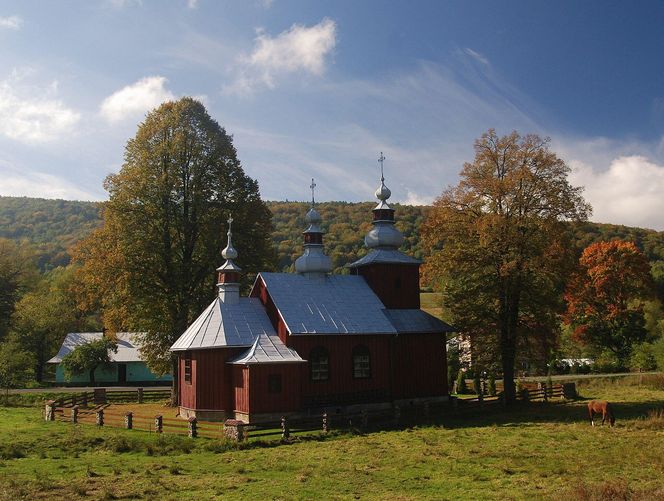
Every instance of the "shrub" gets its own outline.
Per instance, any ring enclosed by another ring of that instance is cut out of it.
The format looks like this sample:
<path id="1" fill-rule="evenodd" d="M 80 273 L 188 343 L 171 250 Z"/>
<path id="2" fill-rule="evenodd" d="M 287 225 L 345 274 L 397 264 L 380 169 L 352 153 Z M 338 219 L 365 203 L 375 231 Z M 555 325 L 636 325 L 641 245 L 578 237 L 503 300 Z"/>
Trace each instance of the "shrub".
<path id="1" fill-rule="evenodd" d="M 456 382 L 457 390 L 457 394 L 464 394 L 468 393 L 468 389 L 466 383 L 465 377 L 465 373 L 462 369 L 458 373 Z"/>
<path id="2" fill-rule="evenodd" d="M 473 379 L 473 389 L 475 393 L 475 394 L 480 395 L 482 392 L 481 380 L 480 379 L 479 371 L 476 371 L 476 373 Z"/>
<path id="3" fill-rule="evenodd" d="M 497 392 L 496 391 L 496 384 L 495 377 L 493 373 L 492 372 L 489 376 L 488 381 L 488 395 L 491 396 L 495 396 Z"/>
<path id="4" fill-rule="evenodd" d="M 650 371 L 656 369 L 657 365 L 654 352 L 653 345 L 649 343 L 643 343 L 635 347 L 630 358 L 630 369 L 634 371 Z"/>

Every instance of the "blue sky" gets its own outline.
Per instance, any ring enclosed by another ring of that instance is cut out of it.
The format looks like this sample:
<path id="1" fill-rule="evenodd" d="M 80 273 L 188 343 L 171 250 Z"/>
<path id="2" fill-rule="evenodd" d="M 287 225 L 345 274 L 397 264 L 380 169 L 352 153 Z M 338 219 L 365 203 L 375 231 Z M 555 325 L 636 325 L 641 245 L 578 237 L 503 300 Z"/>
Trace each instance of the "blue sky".
<path id="1" fill-rule="evenodd" d="M 503 134 L 515 130 L 551 137 L 553 149 L 572 166 L 571 182 L 586 186 L 586 197 L 594 206 L 593 220 L 664 229 L 664 4 L 660 2 L 524 1 L 429 2 L 244 0 L 235 2 L 211 0 L 92 0 L 52 2 L 4 0 L 0 6 L 0 194 L 104 200 L 103 177 L 121 168 L 124 145 L 148 110 L 165 100 L 192 94 L 203 101 L 214 118 L 231 134 L 246 172 L 259 181 L 263 198 L 277 200 L 305 200 L 311 176 L 316 178 L 319 200 L 370 200 L 379 178 L 377 156 L 384 151 L 387 183 L 396 201 L 429 204 L 446 186 L 456 183 L 462 163 L 473 159 L 472 142 L 491 126 Z"/>

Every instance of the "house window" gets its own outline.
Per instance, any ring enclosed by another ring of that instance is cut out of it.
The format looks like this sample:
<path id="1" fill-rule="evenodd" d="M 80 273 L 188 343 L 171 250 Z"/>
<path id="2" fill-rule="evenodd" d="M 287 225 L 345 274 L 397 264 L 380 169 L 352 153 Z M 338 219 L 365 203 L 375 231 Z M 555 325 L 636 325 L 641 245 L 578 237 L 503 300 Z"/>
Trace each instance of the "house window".
<path id="1" fill-rule="evenodd" d="M 184 361 L 184 379 L 185 383 L 191 384 L 192 380 L 192 363 L 191 354 L 185 354 Z"/>
<path id="2" fill-rule="evenodd" d="M 352 359 L 353 357 L 353 378 L 358 379 L 371 378 L 371 368 L 370 353 L 367 347 L 363 346 L 356 346 L 353 350 Z"/>
<path id="3" fill-rule="evenodd" d="M 321 347 L 317 347 L 311 351 L 309 358 L 310 370 L 310 377 L 312 381 L 325 381 L 329 380 L 329 356 L 328 351 Z"/>
<path id="4" fill-rule="evenodd" d="M 269 374 L 268 377 L 268 393 L 281 393 L 282 389 L 282 379 L 280 374 Z"/>

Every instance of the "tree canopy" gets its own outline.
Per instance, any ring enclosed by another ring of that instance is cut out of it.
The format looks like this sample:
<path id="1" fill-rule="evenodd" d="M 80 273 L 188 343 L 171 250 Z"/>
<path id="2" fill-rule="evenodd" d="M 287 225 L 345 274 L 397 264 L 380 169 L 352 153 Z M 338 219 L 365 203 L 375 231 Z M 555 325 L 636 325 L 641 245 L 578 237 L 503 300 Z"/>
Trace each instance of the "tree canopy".
<path id="1" fill-rule="evenodd" d="M 565 220 L 585 220 L 591 209 L 583 200 L 580 188 L 572 187 L 567 180 L 569 167 L 548 148 L 548 140 L 532 135 L 521 136 L 515 132 L 501 138 L 491 129 L 475 142 L 475 161 L 463 165 L 460 184 L 446 190 L 435 202 L 432 211 L 422 227 L 423 244 L 429 253 L 425 271 L 430 280 L 443 290 L 445 303 L 455 317 L 451 320 L 458 329 L 475 337 L 475 345 L 485 346 L 488 360 L 500 360 L 505 384 L 505 396 L 508 402 L 515 398 L 514 372 L 517 353 L 529 341 L 550 344 L 558 329 L 557 313 L 562 309 L 560 295 L 570 264 Z"/>
<path id="2" fill-rule="evenodd" d="M 141 340 L 141 352 L 151 369 L 158 373 L 167 373 L 173 363 L 168 349 L 215 295 L 215 270 L 221 260 L 219 252 L 224 245 L 228 214 L 234 215 L 233 240 L 240 253 L 238 264 L 247 270 L 274 269 L 274 254 L 270 238 L 272 228 L 270 211 L 260 197 L 258 183 L 244 173 L 229 135 L 210 117 L 201 103 L 191 98 L 183 98 L 177 101 L 165 103 L 148 114 L 135 136 L 127 142 L 124 163 L 119 173 L 108 176 L 105 183 L 110 198 L 103 209 L 103 226 L 78 245 L 74 253 L 77 262 L 81 263 L 82 283 L 87 284 L 85 308 L 99 300 L 105 326 L 112 331 L 126 330 L 145 333 Z"/>
<path id="3" fill-rule="evenodd" d="M 610 349 L 624 367 L 632 351 L 633 344 L 645 341 L 647 333 L 644 314 L 644 302 L 653 296 L 653 284 L 647 259 L 632 242 L 618 241 L 594 243 L 585 249 L 579 261 L 579 269 L 570 282 L 565 293 L 565 298 L 568 304 L 565 321 L 573 326 L 576 339 L 599 350 Z"/>
<path id="4" fill-rule="evenodd" d="M 104 336 L 100 339 L 91 341 L 77 347 L 65 356 L 62 360 L 62 365 L 66 378 L 70 380 L 73 375 L 83 374 L 88 372 L 91 384 L 95 382 L 95 378 L 94 374 L 97 367 L 111 362 L 110 352 L 117 353 L 118 349 L 117 341 L 110 337 Z"/>

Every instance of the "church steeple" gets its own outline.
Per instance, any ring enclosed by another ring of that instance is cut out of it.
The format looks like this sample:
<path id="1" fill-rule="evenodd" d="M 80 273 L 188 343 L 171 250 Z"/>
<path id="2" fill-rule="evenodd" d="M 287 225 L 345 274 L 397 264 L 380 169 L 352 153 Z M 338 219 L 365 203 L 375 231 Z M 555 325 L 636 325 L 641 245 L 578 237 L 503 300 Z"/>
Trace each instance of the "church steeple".
<path id="1" fill-rule="evenodd" d="M 227 238 L 228 236 L 227 246 L 222 250 L 221 255 L 226 260 L 224 264 L 217 269 L 218 275 L 218 294 L 221 301 L 226 303 L 233 304 L 239 302 L 240 274 L 242 270 L 239 266 L 235 264 L 233 260 L 238 258 L 238 253 L 232 244 L 232 226 L 233 218 L 229 215 Z"/>
<path id="2" fill-rule="evenodd" d="M 373 228 L 365 237 L 365 244 L 369 249 L 379 248 L 396 250 L 404 243 L 404 236 L 395 227 L 394 210 L 386 203 L 392 194 L 385 184 L 383 167 L 383 163 L 386 158 L 381 151 L 378 161 L 381 166 L 381 183 L 375 193 L 376 197 L 379 201 L 378 205 L 373 209 Z"/>
<path id="3" fill-rule="evenodd" d="M 304 253 L 295 262 L 295 271 L 310 277 L 324 277 L 326 273 L 331 272 L 332 266 L 330 258 L 324 254 L 323 247 L 323 232 L 320 226 L 322 219 L 315 207 L 315 189 L 316 185 L 313 178 L 310 187 L 312 195 L 311 202 L 311 206 L 305 217 L 305 221 L 309 224 L 308 228 L 303 232 L 304 238 Z"/>

